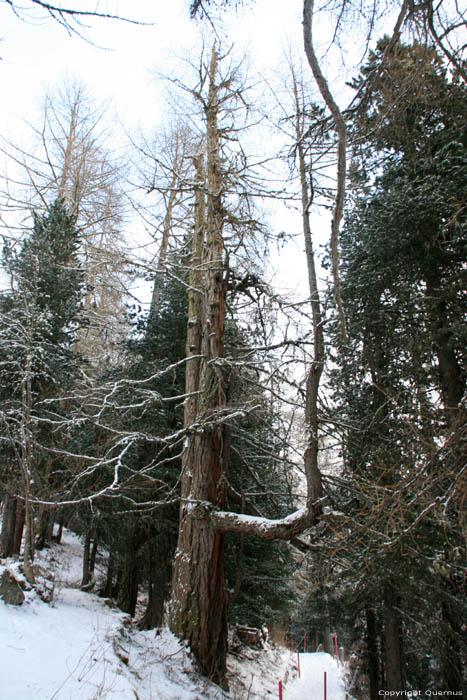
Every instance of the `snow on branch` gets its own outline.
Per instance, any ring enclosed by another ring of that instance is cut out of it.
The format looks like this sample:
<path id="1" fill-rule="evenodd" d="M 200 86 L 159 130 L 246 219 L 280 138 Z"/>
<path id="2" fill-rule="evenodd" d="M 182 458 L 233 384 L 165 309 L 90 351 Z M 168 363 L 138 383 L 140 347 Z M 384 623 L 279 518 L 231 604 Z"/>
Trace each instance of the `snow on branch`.
<path id="1" fill-rule="evenodd" d="M 314 525 L 322 503 L 324 499 L 320 499 L 312 504 L 310 508 L 304 507 L 283 518 L 273 519 L 224 511 L 214 511 L 210 514 L 211 520 L 220 532 L 234 532 L 251 534 L 266 540 L 271 539 L 280 539 L 289 540 Z"/>

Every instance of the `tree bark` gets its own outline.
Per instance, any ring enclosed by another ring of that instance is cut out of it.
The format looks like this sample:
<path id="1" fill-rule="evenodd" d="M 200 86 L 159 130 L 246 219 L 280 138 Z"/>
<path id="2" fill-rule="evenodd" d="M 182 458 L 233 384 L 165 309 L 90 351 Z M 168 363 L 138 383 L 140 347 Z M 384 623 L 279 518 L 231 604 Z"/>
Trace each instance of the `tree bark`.
<path id="1" fill-rule="evenodd" d="M 83 559 L 81 588 L 88 586 L 91 580 L 90 561 L 91 535 L 90 529 L 86 532 L 83 551 Z"/>
<path id="2" fill-rule="evenodd" d="M 157 548 L 157 553 L 152 549 L 149 554 L 149 567 L 148 576 L 149 580 L 148 599 L 148 603 L 143 617 L 139 624 L 139 628 L 149 630 L 163 625 L 164 608 L 170 588 L 170 584 L 172 569 L 167 564 L 173 553 L 169 539 L 165 537 L 163 546 Z"/>
<path id="3" fill-rule="evenodd" d="M 103 597 L 110 598 L 113 594 L 113 587 L 114 563 L 114 554 L 111 546 L 109 553 L 107 564 L 106 580 L 103 588 L 100 593 Z"/>
<path id="4" fill-rule="evenodd" d="M 324 344 L 323 323 L 318 286 L 310 221 L 310 211 L 314 196 L 313 183 L 307 172 L 311 167 L 307 169 L 304 146 L 305 131 L 303 122 L 304 100 L 299 98 L 297 81 L 292 69 L 295 110 L 295 130 L 301 189 L 302 211 L 302 224 L 304 239 L 313 327 L 313 357 L 311 366 L 308 371 L 306 386 L 305 422 L 307 433 L 307 443 L 304 455 L 304 465 L 307 482 L 307 491 L 310 507 L 312 502 L 322 497 L 322 484 L 319 466 L 319 433 L 318 394 L 321 377 L 324 367 Z"/>
<path id="5" fill-rule="evenodd" d="M 455 421 L 458 409 L 464 393 L 464 381 L 461 368 L 457 359 L 452 343 L 453 336 L 448 324 L 447 309 L 444 297 L 445 293 L 441 288 L 440 274 L 436 271 L 425 271 L 427 303 L 427 308 L 430 330 L 438 362 L 440 388 L 446 413 L 446 418 L 448 425 L 452 425 Z"/>
<path id="6" fill-rule="evenodd" d="M 135 614 L 139 587 L 139 568 L 137 558 L 137 552 L 136 547 L 132 547 L 126 552 L 119 589 L 118 604 L 122 610 L 132 616 Z"/>
<path id="7" fill-rule="evenodd" d="M 39 533 L 36 548 L 40 550 L 50 545 L 52 541 L 54 520 L 53 519 L 53 512 L 51 507 L 47 506 L 42 506 L 39 516 Z"/>
<path id="8" fill-rule="evenodd" d="M 343 116 L 330 90 L 327 82 L 321 70 L 313 45 L 313 20 L 314 0 L 304 0 L 303 13 L 303 32 L 305 53 L 316 83 L 325 102 L 333 117 L 338 137 L 338 146 L 337 183 L 335 201 L 331 229 L 331 241 L 330 239 L 333 280 L 334 284 L 334 295 L 341 326 L 342 336 L 345 342 L 347 338 L 346 322 L 342 300 L 339 267 L 339 229 L 344 207 L 346 182 L 347 127 Z"/>
<path id="9" fill-rule="evenodd" d="M 442 652 L 442 671 L 447 690 L 454 692 L 459 691 L 463 689 L 463 672 L 462 653 L 461 646 L 459 642 L 462 638 L 464 633 L 462 629 L 462 618 L 459 618 L 457 607 L 453 599 L 455 594 L 460 595 L 460 591 L 456 591 L 453 583 L 449 581 L 444 599 L 441 604 L 441 608 L 442 626 L 441 635 L 443 647 Z"/>
<path id="10" fill-rule="evenodd" d="M 220 360 L 223 356 L 223 346 L 226 286 L 224 277 L 223 222 L 223 187 L 217 119 L 220 106 L 216 83 L 218 56 L 213 46 L 208 78 L 209 86 L 207 100 L 203 102 L 207 132 L 207 212 L 201 277 L 198 263 L 202 231 L 202 212 L 204 207 L 198 198 L 190 282 L 192 291 L 188 324 L 188 357 L 201 353 L 202 357 L 199 362 L 195 359 L 187 363 L 186 393 L 198 392 L 196 396 L 188 399 L 185 409 L 185 426 L 189 431 L 182 463 L 182 500 L 178 544 L 174 562 L 173 584 L 169 615 L 169 626 L 177 636 L 187 641 L 203 672 L 222 687 L 226 687 L 227 619 L 227 596 L 224 579 L 224 536 L 215 528 L 205 504 L 222 508 L 225 503 L 225 480 L 228 458 L 222 427 L 216 423 L 216 414 L 224 403 L 224 383 Z M 198 163 L 198 181 L 201 176 L 201 167 Z M 195 432 L 191 426 L 197 424 Z"/>
<path id="11" fill-rule="evenodd" d="M 402 644 L 402 634 L 398 595 L 396 587 L 393 582 L 387 581 L 384 587 L 384 636 L 386 689 L 389 691 L 403 691 L 405 686 L 404 662 Z"/>
<path id="12" fill-rule="evenodd" d="M 89 569 L 91 574 L 93 574 L 95 570 L 95 565 L 98 549 L 98 540 L 95 534 L 92 540 L 92 546 L 89 561 Z"/>
<path id="13" fill-rule="evenodd" d="M 379 700 L 380 696 L 379 691 L 381 687 L 380 680 L 380 662 L 378 648 L 378 638 L 375 609 L 369 604 L 365 605 L 366 627 L 366 642 L 367 650 L 368 672 L 370 687 L 370 700 Z"/>
<path id="14" fill-rule="evenodd" d="M 24 517 L 20 518 L 20 504 L 17 497 L 5 494 L 3 509 L 2 529 L 1 540 L 1 557 L 8 557 L 20 553 L 20 549 L 23 529 L 24 525 Z M 21 533 L 19 533 L 19 520 L 21 523 Z"/>

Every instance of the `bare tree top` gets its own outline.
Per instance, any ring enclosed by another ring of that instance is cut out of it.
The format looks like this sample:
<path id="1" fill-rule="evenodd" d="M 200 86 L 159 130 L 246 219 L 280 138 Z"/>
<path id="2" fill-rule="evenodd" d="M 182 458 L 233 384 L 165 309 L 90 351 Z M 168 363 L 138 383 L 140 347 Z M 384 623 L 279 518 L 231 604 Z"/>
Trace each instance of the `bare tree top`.
<path id="1" fill-rule="evenodd" d="M 82 4 L 75 0 L 74 6 L 70 6 L 67 2 L 65 6 L 60 2 L 56 3 L 50 3 L 43 0 L 0 0 L 7 3 L 10 7 L 13 13 L 21 20 L 27 22 L 34 20 L 51 18 L 67 30 L 68 34 L 75 34 L 88 41 L 87 37 L 83 33 L 88 27 L 85 23 L 86 20 L 90 20 L 95 18 L 116 20 L 136 25 L 149 26 L 153 24 L 149 22 L 143 22 L 130 17 L 126 17 L 119 14 L 113 14 L 99 11 L 99 1 L 97 2 L 94 10 L 77 9 L 76 4 Z M 36 11 L 40 12 L 39 16 Z"/>

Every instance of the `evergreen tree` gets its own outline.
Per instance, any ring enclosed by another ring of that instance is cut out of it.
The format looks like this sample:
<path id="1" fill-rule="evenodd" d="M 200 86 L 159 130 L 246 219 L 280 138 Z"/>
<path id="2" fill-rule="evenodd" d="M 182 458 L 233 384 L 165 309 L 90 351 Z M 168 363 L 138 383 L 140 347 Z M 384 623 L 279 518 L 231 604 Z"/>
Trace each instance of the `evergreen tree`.
<path id="1" fill-rule="evenodd" d="M 18 250 L 5 245 L 3 256 L 3 266 L 11 281 L 11 288 L 3 294 L 0 300 L 0 361 L 2 416 L 2 445 L 7 467 L 2 476 L 2 489 L 13 499 L 20 498 L 26 509 L 25 519 L 28 532 L 26 540 L 26 556 L 32 558 L 32 527 L 29 503 L 32 496 L 51 499 L 53 489 L 58 486 L 55 466 L 59 459 L 63 464 L 64 458 L 59 456 L 63 432 L 66 432 L 66 420 L 61 399 L 73 384 L 81 359 L 72 351 L 77 332 L 83 322 L 82 314 L 83 274 L 78 260 L 79 235 L 72 216 L 68 214 L 61 201 L 56 200 L 45 215 L 34 215 L 33 230 L 27 234 Z M 14 544 L 3 539 L 4 553 L 10 553 Z M 59 487 L 63 488 L 63 469 Z M 7 521 L 5 532 L 12 529 Z"/>
<path id="2" fill-rule="evenodd" d="M 351 482 L 349 489 L 337 488 L 335 496 L 346 512 L 341 535 L 353 556 L 337 556 L 337 571 L 357 588 L 353 600 L 356 617 L 365 621 L 370 665 L 379 669 L 373 676 L 371 697 L 377 697 L 378 688 L 429 687 L 441 682 L 452 691 L 462 689 L 462 631 L 451 611 L 461 608 L 462 552 L 460 475 L 465 418 L 462 400 L 465 388 L 466 246 L 466 134 L 467 94 L 463 85 L 449 78 L 435 52 L 418 45 L 396 45 L 387 56 L 388 39 L 382 40 L 354 87 L 373 74 L 373 100 L 360 103 L 356 111 L 354 136 L 362 144 L 354 159 L 354 194 L 342 238 L 343 264 L 342 288 L 348 322 L 349 344 L 344 347 L 336 336 L 338 370 L 334 371 L 334 391 L 339 420 L 351 427 L 344 434 L 343 453 L 346 473 Z M 381 657 L 375 665 L 374 653 L 381 648 Z M 378 69 L 385 54 L 385 71 Z"/>

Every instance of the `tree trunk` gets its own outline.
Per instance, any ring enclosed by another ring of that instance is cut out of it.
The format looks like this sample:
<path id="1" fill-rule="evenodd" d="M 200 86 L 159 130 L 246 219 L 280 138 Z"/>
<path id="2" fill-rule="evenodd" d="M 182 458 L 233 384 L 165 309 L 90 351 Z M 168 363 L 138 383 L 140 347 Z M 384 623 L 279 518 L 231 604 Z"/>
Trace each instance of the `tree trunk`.
<path id="1" fill-rule="evenodd" d="M 342 339 L 347 342 L 346 322 L 342 300 L 339 267 L 339 229 L 344 207 L 346 182 L 347 127 L 343 115 L 334 99 L 320 66 L 313 46 L 313 22 L 314 0 L 304 0 L 303 11 L 303 30 L 305 54 L 322 97 L 333 117 L 338 137 L 337 154 L 338 158 L 337 167 L 337 184 L 334 209 L 331 227 L 331 238 L 330 243 L 333 279 L 334 285 L 334 295 L 341 325 Z"/>
<path id="2" fill-rule="evenodd" d="M 374 608 L 368 603 L 365 608 L 366 622 L 366 640 L 367 650 L 368 672 L 370 687 L 370 700 L 379 700 L 380 696 L 379 691 L 381 687 L 380 680 L 380 664 L 378 648 L 378 638 L 376 618 L 376 613 Z"/>
<path id="3" fill-rule="evenodd" d="M 448 324 L 446 303 L 444 299 L 445 292 L 440 289 L 441 282 L 437 271 L 431 270 L 426 272 L 427 306 L 430 330 L 438 361 L 439 383 L 445 409 L 448 425 L 453 425 L 464 391 L 464 380 L 455 350 L 452 345 L 453 336 Z"/>
<path id="4" fill-rule="evenodd" d="M 63 520 L 63 516 L 61 516 L 58 524 L 58 528 L 57 533 L 55 537 L 56 543 L 60 545 L 63 534 L 64 524 Z"/>
<path id="5" fill-rule="evenodd" d="M 170 590 L 170 585 L 172 574 L 172 567 L 167 563 L 172 561 L 173 555 L 173 546 L 171 537 L 166 533 L 162 533 L 156 532 L 157 544 L 150 545 L 149 554 L 148 576 L 149 580 L 149 595 L 147 607 L 144 616 L 138 625 L 143 629 L 152 629 L 159 627 L 163 624 L 164 609 Z"/>
<path id="6" fill-rule="evenodd" d="M 1 539 L 1 557 L 7 557 L 20 553 L 20 549 L 23 529 L 24 525 L 24 512 L 22 517 L 20 517 L 20 503 L 17 497 L 5 494 L 3 510 L 2 530 Z M 19 523 L 21 523 L 21 532 L 19 532 Z"/>
<path id="7" fill-rule="evenodd" d="M 447 691 L 459 691 L 463 689 L 463 683 L 462 654 L 460 643 L 464 633 L 462 629 L 462 619 L 459 618 L 459 614 L 455 602 L 449 597 L 452 587 L 451 582 L 448 586 L 448 591 L 441 605 L 442 624 L 441 635 L 443 647 L 442 650 L 442 671 Z"/>
<path id="8" fill-rule="evenodd" d="M 95 565 L 98 549 L 98 540 L 96 536 L 95 535 L 92 541 L 92 546 L 90 554 L 89 564 L 89 568 L 90 574 L 93 574 L 95 570 Z"/>
<path id="9" fill-rule="evenodd" d="M 89 529 L 86 533 L 85 538 L 83 552 L 83 556 L 82 579 L 81 586 L 82 588 L 88 586 L 91 580 L 90 561 L 91 532 Z"/>
<path id="10" fill-rule="evenodd" d="M 23 537 L 23 533 L 25 524 L 25 507 L 23 499 L 16 498 L 16 511 L 14 532 L 13 547 L 13 554 L 20 554 Z"/>
<path id="11" fill-rule="evenodd" d="M 219 359 L 223 357 L 223 346 L 226 288 L 224 277 L 222 178 L 220 159 L 219 131 L 217 124 L 219 105 L 216 83 L 218 56 L 213 46 L 209 74 L 209 93 L 204 105 L 207 130 L 207 219 L 202 221 L 204 207 L 198 195 L 190 285 L 200 290 L 191 294 L 188 327 L 188 359 L 202 353 L 202 361 L 190 360 L 187 364 L 186 393 L 197 391 L 197 396 L 187 401 L 185 412 L 185 427 L 189 430 L 195 421 L 199 426 L 195 432 L 189 434 L 182 462 L 181 511 L 178 544 L 174 562 L 173 586 L 169 614 L 169 626 L 178 637 L 187 641 L 203 672 L 220 685 L 225 687 L 227 640 L 227 596 L 224 579 L 224 536 L 217 531 L 210 517 L 211 507 L 223 508 L 225 503 L 225 480 L 228 458 L 228 446 L 224 441 L 223 428 L 217 424 L 216 417 L 224 403 L 224 383 Z M 205 242 L 201 277 L 198 260 L 205 228 Z M 199 182 L 203 170 L 199 162 L 197 175 Z"/>
<path id="12" fill-rule="evenodd" d="M 134 616 L 136 608 L 139 586 L 139 568 L 137 558 L 137 547 L 128 547 L 125 557 L 119 589 L 118 604 L 122 611 Z"/>
<path id="13" fill-rule="evenodd" d="M 385 653 L 386 689 L 390 691 L 403 691 L 405 687 L 404 663 L 402 645 L 402 628 L 399 607 L 399 598 L 395 584 L 391 582 L 386 582 L 384 589 L 384 641 Z"/>
<path id="14" fill-rule="evenodd" d="M 307 264 L 309 293 L 312 312 L 313 330 L 313 360 L 307 376 L 306 389 L 305 420 L 307 435 L 307 443 L 304 455 L 304 464 L 309 502 L 308 507 L 322 496 L 322 487 L 321 474 L 319 468 L 319 431 L 318 398 L 319 387 L 324 365 L 324 344 L 323 323 L 317 279 L 310 219 L 310 211 L 314 195 L 313 184 L 307 173 L 311 171 L 311 167 L 307 167 L 304 148 L 305 128 L 303 116 L 305 106 L 303 97 L 299 96 L 297 80 L 292 68 L 293 85 L 295 108 L 295 130 L 301 189 L 302 211 L 302 223 Z"/>
<path id="15" fill-rule="evenodd" d="M 52 541 L 54 521 L 51 508 L 45 505 L 41 510 L 39 517 L 39 534 L 36 547 L 40 550 L 50 545 Z"/>
<path id="16" fill-rule="evenodd" d="M 174 165 L 174 171 L 171 183 L 170 183 L 165 215 L 162 228 L 162 238 L 161 243 L 154 281 L 148 321 L 148 328 L 152 321 L 156 318 L 160 303 L 160 297 L 163 281 L 164 270 L 167 258 L 169 244 L 169 240 L 172 227 L 172 221 L 173 211 L 176 201 L 176 188 L 178 177 L 178 159 L 176 158 Z"/>
<path id="17" fill-rule="evenodd" d="M 113 595 L 113 585 L 114 563 L 114 556 L 112 548 L 110 548 L 108 560 L 107 564 L 107 568 L 106 579 L 104 587 L 100 593 L 101 596 L 108 598 Z"/>

